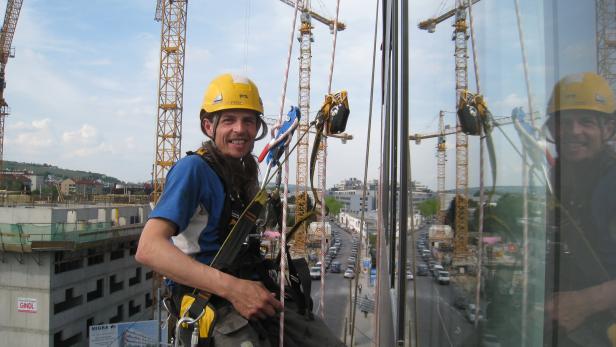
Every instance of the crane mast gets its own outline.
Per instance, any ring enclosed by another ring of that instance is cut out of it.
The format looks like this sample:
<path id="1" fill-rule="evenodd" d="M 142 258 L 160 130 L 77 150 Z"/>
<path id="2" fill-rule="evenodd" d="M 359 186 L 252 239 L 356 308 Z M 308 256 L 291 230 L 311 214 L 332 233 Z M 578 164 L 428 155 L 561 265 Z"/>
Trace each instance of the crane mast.
<path id="1" fill-rule="evenodd" d="M 156 156 L 154 164 L 152 201 L 156 203 L 162 193 L 166 176 L 172 165 L 179 160 L 181 153 L 181 140 L 183 101 L 183 87 L 187 10 L 187 0 L 158 0 L 155 20 L 161 21 L 161 38 L 158 103 L 157 107 Z"/>
<path id="2" fill-rule="evenodd" d="M 439 224 L 444 224 L 444 216 L 443 209 L 445 206 L 445 198 L 444 194 L 445 188 L 445 175 L 446 153 L 446 142 L 444 120 L 444 111 L 440 111 L 439 116 L 439 127 L 440 135 L 438 136 L 437 149 L 437 181 L 438 201 L 437 220 Z"/>
<path id="3" fill-rule="evenodd" d="M 461 131 L 461 126 L 459 120 L 457 120 L 456 145 L 456 195 L 455 200 L 456 206 L 455 213 L 454 260 L 464 260 L 468 255 L 468 136 Z M 467 33 L 466 11 L 468 2 L 465 0 L 456 0 L 456 4 L 455 8 L 437 17 L 426 20 L 419 23 L 418 27 L 431 33 L 435 31 L 436 25 L 453 16 L 455 17 L 453 37 L 455 48 L 454 54 L 455 60 L 456 105 L 462 92 L 468 88 L 468 82 L 467 61 L 468 57 L 467 50 L 467 42 L 469 37 Z M 481 0 L 472 0 L 473 5 Z"/>
<path id="4" fill-rule="evenodd" d="M 299 220 L 305 216 L 308 211 L 307 178 L 307 174 L 309 169 L 309 136 L 308 132 L 309 128 L 310 92 L 311 62 L 311 44 L 313 40 L 308 1 L 306 1 L 302 10 L 300 31 L 299 82 L 299 107 L 302 115 L 298 131 L 297 161 L 296 174 L 296 200 L 295 221 Z M 290 250 L 293 259 L 306 258 L 306 244 L 307 232 L 305 224 L 296 233 L 293 245 Z"/>
<path id="5" fill-rule="evenodd" d="M 343 23 L 339 22 L 335 25 L 335 21 L 327 18 L 311 10 L 309 0 L 305 0 L 297 4 L 302 9 L 299 40 L 300 44 L 299 67 L 299 107 L 302 115 L 298 129 L 297 157 L 296 178 L 296 200 L 295 221 L 299 220 L 305 216 L 308 211 L 308 201 L 307 178 L 309 170 L 309 137 L 307 133 L 309 129 L 311 59 L 311 45 L 314 41 L 312 31 L 311 18 L 329 26 L 333 32 L 335 26 L 338 31 L 343 31 L 346 27 Z M 293 259 L 302 258 L 306 258 L 306 241 L 308 237 L 306 226 L 301 226 L 297 231 L 294 237 L 294 241 L 290 249 L 291 255 Z M 295 8 L 295 2 L 288 0 L 279 0 L 282 2 L 294 8 Z M 321 183 L 321 175 L 319 170 L 319 180 Z M 321 151 L 319 151 L 319 158 L 321 157 Z M 319 159 L 320 165 L 323 161 Z M 320 233 L 317 229 L 317 235 Z"/>
<path id="6" fill-rule="evenodd" d="M 24 0 L 8 0 L 4 20 L 0 34 L 0 46 L 2 50 L 0 53 L 0 171 L 2 170 L 3 160 L 3 150 L 5 121 L 5 117 L 9 115 L 10 110 L 4 96 L 4 91 L 6 86 L 5 77 L 5 72 L 6 66 L 10 57 L 14 57 L 14 53 L 11 47 L 12 42 L 23 1 Z"/>
<path id="7" fill-rule="evenodd" d="M 464 132 L 458 131 L 456 134 L 456 172 L 455 223 L 454 246 L 454 259 L 458 259 L 467 255 L 468 251 L 468 142 L 468 137 Z M 455 12 L 455 18 L 453 39 L 455 43 L 455 53 L 456 103 L 457 103 L 462 92 L 468 89 L 467 56 L 467 44 L 468 36 L 467 32 L 466 11 L 464 0 L 457 0 L 457 8 Z M 456 120 L 457 128 L 462 128 L 459 119 Z"/>
<path id="8" fill-rule="evenodd" d="M 616 0 L 596 0 L 596 22 L 597 66 L 598 74 L 604 77 L 609 83 L 613 90 L 616 90 Z"/>

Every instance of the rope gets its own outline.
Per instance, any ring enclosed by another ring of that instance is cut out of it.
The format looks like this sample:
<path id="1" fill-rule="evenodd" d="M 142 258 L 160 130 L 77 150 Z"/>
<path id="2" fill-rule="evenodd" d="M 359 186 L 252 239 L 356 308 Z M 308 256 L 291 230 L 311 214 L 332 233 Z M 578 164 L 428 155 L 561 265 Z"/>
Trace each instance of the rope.
<path id="1" fill-rule="evenodd" d="M 479 317 L 480 303 L 481 278 L 482 272 L 483 238 L 483 225 L 485 189 L 484 180 L 484 143 L 486 134 L 485 133 L 479 138 L 480 154 L 480 184 L 479 219 L 478 232 L 479 236 L 478 249 L 477 270 L 475 294 L 475 317 L 474 326 L 477 327 L 480 320 L 476 318 Z M 477 94 L 481 94 L 479 72 L 479 68 L 476 49 L 476 45 L 474 27 L 474 22 L 472 12 L 472 4 L 471 0 L 466 0 L 469 13 L 471 37 L 472 44 L 473 60 L 475 79 L 477 90 Z M 493 182 L 494 185 L 497 182 Z"/>
<path id="2" fill-rule="evenodd" d="M 371 84 L 369 106 L 368 125 L 367 130 L 366 151 L 364 167 L 362 201 L 366 202 L 367 188 L 367 180 L 369 156 L 370 151 L 371 133 L 372 113 L 373 107 L 374 85 L 375 66 L 376 48 L 378 29 L 378 19 L 380 0 L 377 0 L 376 5 L 376 11 L 373 46 L 373 50 L 371 74 Z M 351 323 L 351 334 L 350 345 L 354 346 L 354 337 L 356 312 L 358 293 L 359 277 L 355 284 L 355 294 L 354 292 L 355 299 L 353 303 Z M 365 221 L 364 208 L 361 208 L 359 237 L 358 256 L 356 259 L 356 266 L 359 261 L 359 255 L 361 255 L 361 248 L 363 237 L 364 219 Z M 366 247 L 366 251 L 368 251 L 369 247 Z"/>
<path id="3" fill-rule="evenodd" d="M 279 346 L 284 347 L 284 321 L 285 317 L 284 310 L 285 299 L 286 265 L 286 211 L 288 207 L 288 202 L 287 198 L 288 192 L 288 160 L 287 160 L 289 153 L 288 147 L 285 151 L 284 170 L 285 170 L 284 185 L 284 195 L 282 199 L 283 205 L 282 210 L 283 208 L 282 228 L 280 246 L 281 255 L 280 260 L 280 300 L 283 307 L 279 320 Z M 281 99 L 281 103 L 279 113 L 278 124 L 282 124 L 288 79 L 290 63 L 291 58 L 298 12 L 298 5 L 299 1 L 296 1 L 294 8 L 294 16 L 291 30 L 287 60 L 285 68 Z"/>
<path id="4" fill-rule="evenodd" d="M 473 4 L 472 4 L 471 0 L 466 0 L 469 13 L 470 25 L 471 38 L 473 55 L 473 61 L 475 77 L 477 90 L 477 94 L 481 94 L 480 82 L 479 73 L 479 67 L 477 59 L 476 46 L 475 36 L 474 29 L 474 24 L 472 12 L 472 8 Z"/>
<path id="5" fill-rule="evenodd" d="M 514 0 L 518 31 L 521 49 L 525 79 L 525 83 L 527 91 L 527 97 L 529 113 L 530 113 L 531 123 L 534 127 L 535 123 L 533 108 L 532 96 L 528 71 L 528 67 L 527 56 L 525 47 L 524 38 L 521 22 L 521 18 L 519 8 L 519 0 Z"/>
<path id="6" fill-rule="evenodd" d="M 325 223 L 326 207 L 325 202 L 326 180 L 327 145 L 327 137 L 323 135 L 322 144 L 322 166 L 319 171 L 322 175 L 321 186 L 321 217 L 322 221 L 321 250 L 321 260 L 322 274 L 320 284 L 320 314 L 321 318 L 324 318 L 324 279 L 324 251 L 326 246 L 325 243 Z M 328 95 L 331 94 L 331 87 L 332 83 L 335 58 L 338 29 L 339 10 L 340 6 L 340 0 L 337 0 L 336 9 L 336 14 L 334 24 L 334 34 L 332 51 L 328 82 Z"/>
<path id="7" fill-rule="evenodd" d="M 520 13 L 519 0 L 514 0 L 517 26 L 523 63 L 525 83 L 527 92 L 527 100 L 531 123 L 531 126 L 535 126 L 532 95 L 528 70 L 528 64 Z M 528 289 L 528 279 L 529 265 L 528 252 L 529 248 L 528 241 L 528 223 L 523 223 L 523 277 L 522 310 L 522 317 L 527 317 Z M 528 168 L 526 160 L 526 150 L 523 151 L 523 208 L 524 220 L 528 221 Z M 523 318 L 521 323 L 522 337 L 522 347 L 526 346 L 527 340 L 527 320 Z"/>
<path id="8" fill-rule="evenodd" d="M 244 58 L 244 73 L 247 74 L 247 69 L 248 69 L 247 65 L 248 49 L 248 39 L 250 31 L 250 24 L 249 22 L 251 14 L 251 4 L 252 0 L 246 0 L 246 8 L 244 20 Z"/>

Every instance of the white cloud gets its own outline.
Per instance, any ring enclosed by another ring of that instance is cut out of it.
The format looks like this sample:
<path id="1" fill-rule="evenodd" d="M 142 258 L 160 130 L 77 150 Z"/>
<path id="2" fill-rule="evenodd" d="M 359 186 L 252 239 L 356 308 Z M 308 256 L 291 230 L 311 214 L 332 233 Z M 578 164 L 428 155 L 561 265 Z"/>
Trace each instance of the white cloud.
<path id="1" fill-rule="evenodd" d="M 87 157 L 91 157 L 105 153 L 109 153 L 113 152 L 113 145 L 103 142 L 99 144 L 91 147 L 83 147 L 75 148 L 69 152 L 68 157 L 76 157 L 80 158 Z"/>
<path id="2" fill-rule="evenodd" d="M 26 155 L 37 153 L 41 153 L 56 142 L 51 127 L 51 123 L 50 119 L 43 119 L 39 120 L 35 120 L 29 123 L 21 122 L 7 128 L 8 132 L 5 133 L 5 148 L 9 149 L 14 148 L 19 153 Z"/>
<path id="3" fill-rule="evenodd" d="M 70 145 L 86 145 L 91 144 L 96 142 L 98 138 L 98 130 L 92 126 L 88 124 L 83 124 L 80 129 L 73 131 L 67 131 L 62 134 L 62 140 L 65 144 Z"/>

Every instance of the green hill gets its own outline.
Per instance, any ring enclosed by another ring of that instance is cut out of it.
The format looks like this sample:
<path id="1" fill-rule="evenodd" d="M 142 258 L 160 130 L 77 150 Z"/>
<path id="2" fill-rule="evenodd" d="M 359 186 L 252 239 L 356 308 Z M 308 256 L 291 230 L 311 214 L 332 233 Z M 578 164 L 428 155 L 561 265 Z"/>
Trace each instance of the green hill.
<path id="1" fill-rule="evenodd" d="M 3 169 L 13 171 L 30 171 L 37 175 L 46 177 L 50 175 L 60 179 L 70 178 L 98 180 L 108 183 L 121 183 L 122 181 L 114 177 L 111 177 L 103 174 L 86 171 L 73 170 L 60 168 L 56 166 L 48 164 L 25 163 L 9 161 L 3 161 Z"/>

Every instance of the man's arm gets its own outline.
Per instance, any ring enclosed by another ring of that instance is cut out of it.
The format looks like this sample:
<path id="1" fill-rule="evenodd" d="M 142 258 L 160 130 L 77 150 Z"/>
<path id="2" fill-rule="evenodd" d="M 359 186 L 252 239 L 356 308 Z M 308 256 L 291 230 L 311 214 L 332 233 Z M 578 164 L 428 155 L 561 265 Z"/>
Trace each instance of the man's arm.
<path id="1" fill-rule="evenodd" d="M 151 218 L 146 224 L 140 238 L 135 259 L 140 263 L 147 266 L 178 283 L 197 288 L 221 297 L 229 301 L 240 314 L 247 319 L 258 318 L 264 318 L 275 315 L 277 311 L 282 311 L 282 304 L 261 283 L 257 282 L 239 279 L 235 277 L 201 263 L 192 258 L 173 245 L 170 239 L 175 233 L 175 225 L 163 219 Z"/>
<path id="2" fill-rule="evenodd" d="M 616 308 L 616 280 L 611 280 L 598 285 L 577 291 L 560 292 L 555 294 L 553 298 L 547 302 L 546 309 L 552 318 L 558 320 L 559 324 L 568 330 L 572 330 L 576 328 L 590 316 L 596 313 Z M 557 306 L 559 312 L 555 312 Z"/>

